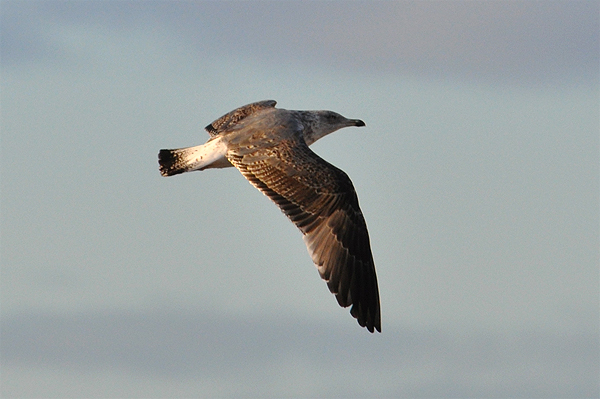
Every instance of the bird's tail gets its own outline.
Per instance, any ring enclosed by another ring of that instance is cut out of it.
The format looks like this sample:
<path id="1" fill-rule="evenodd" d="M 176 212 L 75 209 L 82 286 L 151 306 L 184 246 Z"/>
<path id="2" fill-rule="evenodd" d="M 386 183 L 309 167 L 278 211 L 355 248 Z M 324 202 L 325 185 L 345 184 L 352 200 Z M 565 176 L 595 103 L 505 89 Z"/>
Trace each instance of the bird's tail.
<path id="1" fill-rule="evenodd" d="M 188 171 L 188 163 L 186 160 L 186 149 L 161 149 L 158 154 L 159 168 L 160 172 L 162 176 L 170 176 L 183 173 Z"/>
<path id="2" fill-rule="evenodd" d="M 226 148 L 220 138 L 215 138 L 202 145 L 192 147 L 176 149 L 161 149 L 158 155 L 159 169 L 162 176 L 170 176 L 197 170 L 203 170 L 209 168 L 223 168 L 232 166 L 225 156 L 226 152 Z"/>

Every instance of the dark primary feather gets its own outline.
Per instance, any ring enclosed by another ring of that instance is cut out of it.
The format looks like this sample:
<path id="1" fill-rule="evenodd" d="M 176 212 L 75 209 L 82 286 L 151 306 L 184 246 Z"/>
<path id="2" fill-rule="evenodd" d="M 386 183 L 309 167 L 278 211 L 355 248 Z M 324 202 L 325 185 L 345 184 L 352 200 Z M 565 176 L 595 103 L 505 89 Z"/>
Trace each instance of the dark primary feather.
<path id="1" fill-rule="evenodd" d="M 256 187 L 271 199 L 302 232 L 308 249 L 323 278 L 341 306 L 346 307 L 352 305 L 351 312 L 361 326 L 366 327 L 370 332 L 381 331 L 380 307 L 377 280 L 366 224 L 358 203 L 358 199 L 351 181 L 343 171 L 328 163 L 311 151 L 302 139 L 289 138 L 266 147 L 260 146 L 251 151 L 247 148 L 240 152 L 229 151 L 227 155 L 230 162 Z"/>

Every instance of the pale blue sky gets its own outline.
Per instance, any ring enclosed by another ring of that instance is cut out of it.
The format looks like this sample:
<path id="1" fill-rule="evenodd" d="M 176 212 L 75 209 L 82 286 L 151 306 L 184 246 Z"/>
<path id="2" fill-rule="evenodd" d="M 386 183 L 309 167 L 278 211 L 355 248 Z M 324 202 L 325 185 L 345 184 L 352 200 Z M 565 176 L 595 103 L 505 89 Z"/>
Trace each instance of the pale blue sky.
<path id="1" fill-rule="evenodd" d="M 1 2 L 1 210 L 2 396 L 9 397 L 432 397 L 591 397 L 599 395 L 599 172 L 599 5 L 595 2 Z M 209 137 L 202 127 L 239 105 L 270 98 L 287 109 L 329 109 L 366 122 L 366 128 L 341 130 L 312 146 L 319 155 L 346 171 L 354 182 L 369 228 L 381 295 L 383 334 L 368 334 L 335 300 L 317 274 L 296 228 L 235 170 L 213 170 L 164 178 L 158 173 L 157 150 L 201 144 Z"/>

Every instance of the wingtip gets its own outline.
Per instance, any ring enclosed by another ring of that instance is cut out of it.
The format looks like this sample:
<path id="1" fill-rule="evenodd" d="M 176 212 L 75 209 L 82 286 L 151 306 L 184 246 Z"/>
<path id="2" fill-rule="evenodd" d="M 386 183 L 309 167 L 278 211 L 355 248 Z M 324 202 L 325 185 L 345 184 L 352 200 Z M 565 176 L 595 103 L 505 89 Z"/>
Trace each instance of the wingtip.
<path id="1" fill-rule="evenodd" d="M 360 302 L 352 305 L 352 308 L 350 309 L 350 313 L 357 321 L 360 326 L 366 328 L 369 332 L 374 333 L 376 329 L 381 334 L 381 321 L 379 307 L 378 303 L 376 309 L 366 309 L 362 307 Z"/>
<path id="2" fill-rule="evenodd" d="M 370 333 L 374 333 L 376 331 L 380 333 L 381 333 L 381 325 L 378 323 L 373 325 L 372 323 L 365 323 L 367 324 L 362 327 L 365 327 Z"/>

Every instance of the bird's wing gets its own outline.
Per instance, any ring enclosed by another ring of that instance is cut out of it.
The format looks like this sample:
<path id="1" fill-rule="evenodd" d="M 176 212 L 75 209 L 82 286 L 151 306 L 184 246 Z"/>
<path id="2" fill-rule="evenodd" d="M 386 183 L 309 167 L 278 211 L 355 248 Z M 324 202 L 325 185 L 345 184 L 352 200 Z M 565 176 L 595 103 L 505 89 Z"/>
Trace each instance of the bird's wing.
<path id="1" fill-rule="evenodd" d="M 235 125 L 248 116 L 253 114 L 259 111 L 275 107 L 277 101 L 271 100 L 265 100 L 242 106 L 224 115 L 205 127 L 205 130 L 213 137 L 230 128 Z"/>
<path id="2" fill-rule="evenodd" d="M 346 307 L 352 305 L 351 312 L 360 325 L 372 332 L 376 329 L 381 332 L 380 306 L 377 280 L 366 223 L 359 206 L 358 199 L 352 183 L 346 173 L 325 161 L 309 149 L 308 145 L 302 139 L 286 134 L 284 139 L 265 146 L 245 145 L 228 149 L 227 158 L 252 184 L 270 198 L 303 233 L 305 243 L 320 274 L 341 306 Z"/>

